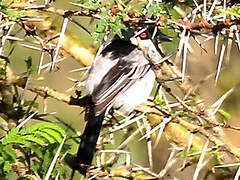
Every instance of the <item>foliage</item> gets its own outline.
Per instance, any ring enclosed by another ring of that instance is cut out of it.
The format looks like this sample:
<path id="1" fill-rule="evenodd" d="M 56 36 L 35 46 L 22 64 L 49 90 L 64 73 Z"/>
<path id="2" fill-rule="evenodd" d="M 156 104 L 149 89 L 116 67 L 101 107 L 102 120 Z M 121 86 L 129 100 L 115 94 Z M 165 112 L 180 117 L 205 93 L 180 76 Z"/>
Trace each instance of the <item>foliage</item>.
<path id="1" fill-rule="evenodd" d="M 3 178 L 7 179 L 8 175 L 12 170 L 12 164 L 15 163 L 17 156 L 15 151 L 11 145 L 3 145 L 1 142 L 0 145 L 0 175 L 1 175 L 0 177 Z"/>
<path id="2" fill-rule="evenodd" d="M 232 6 L 232 7 L 226 10 L 222 9 L 222 8 L 218 10 L 219 14 L 225 14 L 231 17 L 231 16 L 236 18 L 240 18 L 240 7 L 238 6 Z"/>
<path id="3" fill-rule="evenodd" d="M 29 75 L 33 74 L 37 72 L 39 67 L 37 66 L 39 65 L 33 65 L 32 61 L 33 61 L 31 56 L 28 57 L 28 58 L 24 60 L 26 64 L 27 72 L 28 76 Z"/>
<path id="4" fill-rule="evenodd" d="M 48 18 L 50 12 L 73 21 L 76 16 L 87 16 L 94 24 L 92 35 L 99 43 L 110 33 L 116 34 L 121 37 L 123 31 L 130 25 L 138 30 L 150 24 L 160 29 L 162 33 L 173 37 L 173 41 L 168 44 L 171 53 L 177 51 L 177 60 L 183 58 L 183 66 L 187 64 L 187 57 L 192 41 L 197 42 L 200 51 L 205 50 L 202 44 L 211 39 L 215 38 L 216 42 L 224 40 L 222 49 L 229 49 L 230 41 L 237 42 L 240 48 L 239 33 L 239 25 L 240 9 L 234 0 L 214 2 L 218 3 L 213 6 L 212 1 L 172 0 L 160 1 L 84 0 L 75 0 L 80 4 L 78 11 L 59 9 L 52 4 L 44 5 L 34 1 L 23 1 L 19 0 L 7 1 L 0 0 L 0 10 L 3 24 L 1 36 L 0 73 L 0 114 L 10 127 L 12 121 L 18 126 L 19 121 L 32 114 L 32 108 L 38 109 L 41 104 L 35 100 L 41 96 L 44 100 L 52 98 L 65 103 L 71 104 L 68 100 L 72 98 L 68 94 L 58 93 L 56 89 L 51 89 L 47 87 L 32 86 L 32 80 L 43 80 L 43 77 L 32 78 L 38 69 L 42 70 L 54 61 L 55 66 L 60 58 L 67 58 L 65 51 L 75 58 L 87 50 L 92 48 L 81 46 L 77 46 L 74 41 L 65 40 L 61 42 L 52 18 Z M 119 167 L 118 164 L 128 164 L 133 168 L 134 164 L 127 155 L 126 161 L 121 159 L 124 163 L 118 162 L 118 158 L 127 145 L 137 133 L 141 131 L 141 136 L 145 136 L 149 143 L 150 136 L 154 138 L 157 131 L 160 131 L 156 139 L 160 140 L 161 132 L 165 131 L 167 137 L 179 147 L 176 158 L 186 161 L 191 165 L 199 159 L 205 140 L 210 139 L 209 150 L 206 157 L 214 156 L 217 160 L 213 164 L 226 162 L 221 161 L 224 153 L 239 158 L 240 154 L 222 138 L 223 131 L 215 132 L 214 126 L 233 128 L 229 125 L 225 126 L 214 119 L 217 112 L 224 121 L 232 118 L 229 112 L 219 108 L 222 102 L 212 109 L 214 113 L 209 114 L 209 108 L 203 102 L 196 88 L 187 79 L 181 83 L 178 79 L 184 77 L 184 72 L 179 73 L 178 69 L 170 59 L 165 70 L 163 61 L 157 69 L 161 69 L 163 74 L 171 79 L 177 78 L 170 86 L 165 88 L 168 84 L 161 80 L 163 96 L 157 95 L 154 101 L 149 100 L 150 111 L 140 110 L 135 114 L 137 119 L 138 113 L 149 115 L 137 121 L 137 126 L 131 126 L 123 121 L 116 123 L 123 131 L 127 141 L 120 145 L 116 152 L 111 154 L 114 160 L 104 166 L 104 162 L 109 156 L 100 151 L 96 154 L 101 160 L 102 169 L 106 169 L 104 176 L 109 172 L 109 178 L 117 174 L 112 175 L 111 166 Z M 26 179 L 25 175 L 36 175 L 41 178 L 45 176 L 56 152 L 65 135 L 65 131 L 53 123 L 41 123 L 25 128 L 13 128 L 0 140 L 0 174 L 2 179 L 7 179 L 12 172 L 17 173 L 21 179 Z M 27 47 L 40 51 L 43 62 L 35 65 L 36 60 L 30 56 L 20 63 L 26 64 L 26 71 L 16 75 L 7 69 L 14 59 L 6 57 L 11 55 L 15 47 L 27 44 L 23 43 L 28 43 Z M 66 179 L 66 172 L 65 165 L 62 161 L 71 146 L 65 144 L 51 175 L 52 179 L 59 175 L 61 179 Z M 109 124 L 105 125 L 108 136 L 102 137 L 99 149 L 104 149 L 112 140 L 112 123 L 108 120 Z M 36 114 L 33 119 L 43 120 L 49 114 Z M 36 93 L 34 99 L 29 101 L 26 92 Z M 27 170 L 23 176 L 19 164 L 23 164 Z M 136 176 L 122 175 L 118 176 L 133 179 Z M 132 173 L 134 169 L 128 168 L 123 172 Z M 135 175 L 137 176 L 146 173 L 139 170 Z M 150 162 L 152 148 L 148 146 Z M 189 142 L 189 135 L 194 136 L 193 142 Z M 155 178 L 162 178 L 148 170 Z M 9 45 L 13 49 L 6 53 Z M 205 38 L 202 43 L 197 37 Z M 70 159 L 76 156 L 66 155 Z M 170 166 L 166 165 L 165 173 Z M 212 170 L 207 163 L 206 167 Z M 45 63 L 46 59 L 51 63 Z M 76 41 L 79 45 L 80 39 Z M 139 129 L 132 133 L 137 127 Z M 195 155 L 188 155 L 195 152 Z M 49 4 L 55 0 L 50 0 Z M 224 2 L 229 4 L 224 6 Z M 40 17 L 40 21 L 35 19 Z M 220 54 L 224 55 L 224 50 Z"/>
<path id="5" fill-rule="evenodd" d="M 0 12 L 4 14 L 10 18 L 12 20 L 20 20 L 20 18 L 25 16 L 24 12 L 20 11 L 18 11 L 11 9 L 7 8 L 9 7 L 10 4 L 11 6 L 11 2 L 7 2 L 3 0 L 1 0 L 0 3 Z"/>
<path id="6" fill-rule="evenodd" d="M 220 109 L 218 110 L 219 114 L 220 114 L 226 119 L 228 120 L 231 119 L 231 114 L 228 112 L 222 109 Z"/>
<path id="7" fill-rule="evenodd" d="M 65 131 L 62 128 L 52 123 L 43 122 L 45 123 L 38 123 L 32 126 L 22 129 L 17 127 L 10 130 L 5 137 L 1 139 L 0 146 L 0 170 L 1 178 L 6 178 L 7 180 L 8 175 L 12 170 L 12 166 L 20 161 L 21 157 L 25 159 L 25 162 L 24 162 L 29 169 L 29 171 L 33 171 L 41 177 L 45 175 L 47 171 L 59 145 L 62 141 L 63 136 L 65 135 Z M 55 169 L 55 176 L 58 171 L 63 175 L 63 166 L 59 165 Z M 66 152 L 68 148 L 66 144 L 61 153 L 62 154 Z"/>

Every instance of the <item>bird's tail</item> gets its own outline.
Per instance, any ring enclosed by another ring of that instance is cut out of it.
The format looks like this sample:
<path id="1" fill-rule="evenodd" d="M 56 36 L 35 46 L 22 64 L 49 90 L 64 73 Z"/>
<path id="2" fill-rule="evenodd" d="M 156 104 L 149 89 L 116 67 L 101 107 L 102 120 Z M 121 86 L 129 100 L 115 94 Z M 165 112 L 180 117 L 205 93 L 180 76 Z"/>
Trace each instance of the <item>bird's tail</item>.
<path id="1" fill-rule="evenodd" d="M 87 167 L 92 163 L 92 160 L 95 153 L 96 148 L 96 144 L 98 139 L 104 118 L 104 113 L 98 116 L 95 116 L 93 110 L 93 108 L 91 108 L 88 113 L 87 116 L 87 123 L 84 132 L 81 137 L 81 141 L 79 147 L 76 159 L 75 159 L 77 162 L 77 167 L 76 169 L 80 171 L 82 174 L 86 174 Z"/>

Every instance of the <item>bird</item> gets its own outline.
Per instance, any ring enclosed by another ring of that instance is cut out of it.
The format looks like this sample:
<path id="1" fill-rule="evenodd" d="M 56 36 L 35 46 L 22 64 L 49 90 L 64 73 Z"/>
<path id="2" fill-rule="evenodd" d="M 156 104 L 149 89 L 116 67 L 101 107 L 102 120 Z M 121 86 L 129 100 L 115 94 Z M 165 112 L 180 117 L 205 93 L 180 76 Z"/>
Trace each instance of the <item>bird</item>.
<path id="1" fill-rule="evenodd" d="M 88 100 L 88 104 L 86 110 L 85 118 L 87 122 L 83 134 L 81 135 L 81 139 L 76 158 L 75 159 L 76 164 L 74 168 L 78 170 L 86 176 L 87 168 L 92 162 L 96 149 L 96 145 L 105 116 L 112 110 L 117 111 L 123 115 L 128 115 L 139 105 L 143 104 L 149 97 L 154 86 L 155 78 L 154 67 L 149 61 L 145 54 L 138 46 L 136 38 L 140 39 L 140 42 L 144 48 L 146 48 L 150 59 L 154 62 L 161 58 L 154 45 L 151 40 L 153 32 L 153 28 L 144 28 L 135 35 L 133 28 L 128 27 L 127 30 L 122 30 L 122 36 L 115 35 L 113 39 L 107 44 L 95 59 L 94 62 L 89 71 L 85 86 Z"/>

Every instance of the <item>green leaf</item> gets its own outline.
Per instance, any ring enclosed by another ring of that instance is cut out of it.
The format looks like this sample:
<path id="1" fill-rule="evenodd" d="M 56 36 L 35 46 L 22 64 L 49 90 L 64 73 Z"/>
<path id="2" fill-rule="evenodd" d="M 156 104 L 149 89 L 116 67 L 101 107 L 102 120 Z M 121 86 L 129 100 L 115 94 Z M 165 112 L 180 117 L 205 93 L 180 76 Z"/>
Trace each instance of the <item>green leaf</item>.
<path id="1" fill-rule="evenodd" d="M 6 69 L 4 68 L 5 69 L 0 68 L 0 75 L 2 76 L 6 76 Z"/>
<path id="2" fill-rule="evenodd" d="M 52 177 L 56 177 L 57 173 L 58 174 L 62 177 L 65 177 L 65 174 L 64 167 L 61 165 L 56 164 L 56 166 L 54 168 L 52 175 Z M 63 178 L 65 179 L 67 178 Z"/>
<path id="3" fill-rule="evenodd" d="M 15 150 L 10 146 L 4 146 L 2 150 L 2 153 L 4 157 L 7 157 L 5 159 L 11 162 L 15 162 L 17 157 Z"/>
<path id="4" fill-rule="evenodd" d="M 163 99 L 159 97 L 161 96 L 157 95 L 154 102 L 156 105 L 163 105 L 164 104 L 164 100 L 161 100 Z"/>
<path id="5" fill-rule="evenodd" d="M 41 140 L 45 140 L 45 143 L 53 143 L 58 142 L 59 144 L 62 140 L 63 135 L 65 135 L 65 131 L 63 129 L 56 125 L 52 123 L 47 123 L 43 122 L 45 123 L 39 123 L 32 126 L 33 127 L 26 128 L 20 132 L 21 136 L 25 135 L 32 134 L 37 137 L 43 139 Z"/>
<path id="6" fill-rule="evenodd" d="M 26 64 L 27 69 L 29 72 L 32 67 L 32 57 L 30 56 L 25 60 L 24 60 Z"/>
<path id="7" fill-rule="evenodd" d="M 38 123 L 34 125 L 27 128 L 20 129 L 18 128 L 14 128 L 10 131 L 8 133 L 2 141 L 0 141 L 0 180 L 3 176 L 6 180 L 8 175 L 12 168 L 12 163 L 14 163 L 18 157 L 18 155 L 15 150 L 12 146 L 16 144 L 23 152 L 32 152 L 28 153 L 31 157 L 32 161 L 31 165 L 31 169 L 36 172 L 41 176 L 45 176 L 44 175 L 48 169 L 51 162 L 57 150 L 65 132 L 62 128 L 53 123 L 43 122 L 45 123 Z M 62 166 L 53 171 L 61 173 L 61 177 L 65 176 Z M 70 149 L 69 145 L 64 145 L 61 153 L 63 153 Z"/>
<path id="8" fill-rule="evenodd" d="M 44 155 L 43 160 L 41 172 L 42 170 L 43 174 L 46 174 L 47 171 L 51 162 L 53 157 L 52 153 L 50 153 L 49 148 Z"/>
<path id="9" fill-rule="evenodd" d="M 28 74 L 33 74 L 37 72 L 39 68 L 39 66 L 37 65 L 33 65 L 32 62 L 32 57 L 30 56 L 25 60 L 24 61 L 26 62 L 27 70 Z"/>
<path id="10" fill-rule="evenodd" d="M 48 143 L 52 144 L 56 142 L 56 139 L 48 133 L 43 131 L 38 131 L 34 134 L 37 136 L 44 138 Z M 59 134 L 58 135 L 59 137 Z M 61 136 L 60 137 L 61 139 Z"/>
<path id="11" fill-rule="evenodd" d="M 43 146 L 49 143 L 51 144 L 56 142 L 61 143 L 62 139 L 62 137 L 65 133 L 65 131 L 58 126 L 52 123 L 39 123 L 35 125 L 32 126 L 32 127 L 21 129 L 23 130 L 19 131 L 19 128 L 13 128 L 5 137 L 2 142 L 2 144 L 6 145 L 7 144 L 20 144 L 24 145 L 28 147 L 30 146 L 30 143 L 36 143 L 42 146 Z"/>
<path id="12" fill-rule="evenodd" d="M 41 168 L 41 162 L 34 160 L 33 159 L 33 164 L 31 166 L 31 170 L 33 170 L 35 172 L 39 172 L 39 171 Z"/>
<path id="13" fill-rule="evenodd" d="M 29 106 L 31 105 L 32 107 L 37 108 L 39 107 L 39 104 L 36 102 L 29 100 L 25 100 L 23 105 L 24 107 Z"/>
<path id="14" fill-rule="evenodd" d="M 203 124 L 203 127 L 206 128 L 210 128 L 211 126 L 212 125 L 208 122 L 207 122 Z"/>
<path id="15" fill-rule="evenodd" d="M 43 152 L 41 148 L 38 147 L 40 146 L 33 144 L 32 143 L 29 147 L 36 155 L 38 158 L 42 159 L 43 155 L 44 152 Z"/>
<path id="16" fill-rule="evenodd" d="M 15 137 L 19 131 L 19 128 L 17 127 L 12 129 L 8 132 L 8 133 L 4 138 L 2 142 L 2 144 L 7 144 L 7 141 L 10 139 Z"/>
<path id="17" fill-rule="evenodd" d="M 2 1 L 2 0 L 0 2 L 0 11 L 3 9 L 7 8 L 8 4 L 6 1 Z"/>
<path id="18" fill-rule="evenodd" d="M 10 9 L 4 11 L 4 13 L 8 16 L 9 16 L 10 19 L 17 20 L 25 16 L 25 14 L 23 12 L 14 10 L 8 10 Z"/>
<path id="19" fill-rule="evenodd" d="M 21 137 L 26 141 L 28 141 L 33 142 L 42 146 L 47 144 L 46 141 L 43 140 L 43 139 L 36 137 L 35 137 L 32 135 L 28 135 Z"/>
<path id="20" fill-rule="evenodd" d="M 240 18 L 240 10 L 236 11 L 232 10 L 234 9 L 226 10 L 222 9 L 218 9 L 218 12 L 226 14 L 230 16 L 234 16 L 238 18 Z"/>
<path id="21" fill-rule="evenodd" d="M 158 17 L 162 15 L 166 15 L 167 12 L 164 8 L 164 4 L 162 3 L 158 4 L 154 3 L 153 5 L 149 7 L 147 14 L 148 17 L 150 18 L 154 17 Z"/>
<path id="22" fill-rule="evenodd" d="M 65 131 L 60 127 L 52 123 L 41 123 L 41 125 L 39 129 L 41 130 L 46 129 L 50 129 L 54 130 L 59 133 L 59 134 L 63 136 L 64 134 L 65 136 Z"/>
<path id="23" fill-rule="evenodd" d="M 181 14 L 174 9 L 172 8 L 168 10 L 170 11 L 169 12 L 173 20 L 174 20 L 182 18 Z"/>
<path id="24" fill-rule="evenodd" d="M 231 120 L 231 114 L 226 111 L 222 109 L 219 109 L 218 112 L 225 118 L 229 120 L 230 118 Z"/>
<path id="25" fill-rule="evenodd" d="M 42 145 L 48 143 L 52 144 L 56 142 L 61 143 L 63 135 L 65 135 L 65 131 L 58 126 L 52 123 L 39 123 L 32 126 L 33 127 L 26 128 L 20 132 L 21 136 L 25 138 L 25 140 L 34 142 L 34 140 L 36 141 L 35 143 Z M 25 137 L 26 136 L 28 137 Z"/>
<path id="26" fill-rule="evenodd" d="M 39 66 L 40 65 L 35 64 L 37 65 L 33 65 L 30 71 L 31 74 L 33 74 L 37 72 L 38 72 Z"/>
<path id="27" fill-rule="evenodd" d="M 101 8 L 101 4 L 98 2 L 90 1 L 86 1 L 88 2 L 84 3 L 84 6 L 87 6 L 85 7 L 92 10 L 96 10 L 100 8 Z"/>
<path id="28" fill-rule="evenodd" d="M 18 137 L 12 138 L 10 138 L 4 139 L 4 143 L 2 144 L 19 144 L 23 145 L 27 147 L 29 146 L 29 142 L 28 142 L 22 137 L 16 136 Z"/>
<path id="29" fill-rule="evenodd" d="M 1 166 L 5 161 L 3 157 L 1 155 L 0 158 L 0 168 Z"/>
<path id="30" fill-rule="evenodd" d="M 104 17 L 102 20 L 101 18 L 95 26 L 94 29 L 95 32 L 100 33 L 105 31 L 107 24 L 106 20 L 105 19 Z"/>
<path id="31" fill-rule="evenodd" d="M 45 78 L 41 76 L 39 77 L 38 77 L 34 80 L 38 81 L 42 81 L 46 79 Z"/>
<path id="32" fill-rule="evenodd" d="M 5 161 L 3 168 L 3 172 L 4 171 L 8 173 L 11 171 L 12 167 L 9 161 Z"/>
<path id="33" fill-rule="evenodd" d="M 45 132 L 51 136 L 60 144 L 61 143 L 63 138 L 62 137 L 62 136 L 59 132 L 52 129 L 45 129 L 41 131 Z"/>
<path id="34" fill-rule="evenodd" d="M 110 29 L 112 29 L 114 33 L 115 33 L 119 36 L 122 37 L 122 31 L 120 30 L 125 30 L 128 28 L 124 25 L 126 24 L 123 24 L 122 18 L 119 14 L 119 16 L 114 16 L 116 17 L 109 18 L 109 23 Z"/>

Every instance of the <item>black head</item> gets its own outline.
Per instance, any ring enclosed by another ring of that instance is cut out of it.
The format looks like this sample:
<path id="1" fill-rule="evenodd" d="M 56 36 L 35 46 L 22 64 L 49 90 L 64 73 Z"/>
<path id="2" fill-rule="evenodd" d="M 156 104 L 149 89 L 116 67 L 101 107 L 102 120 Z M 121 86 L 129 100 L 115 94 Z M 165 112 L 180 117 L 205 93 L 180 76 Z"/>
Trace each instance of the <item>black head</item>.
<path id="1" fill-rule="evenodd" d="M 131 39 L 134 35 L 134 30 L 132 28 L 128 27 L 127 28 L 126 30 L 122 29 L 121 31 L 122 37 L 118 36 L 120 35 L 115 35 L 113 39 L 114 40 L 121 40 L 130 41 L 130 37 Z"/>
<path id="2" fill-rule="evenodd" d="M 121 40 L 130 41 L 131 37 L 132 38 L 140 37 L 141 40 L 152 39 L 150 40 L 167 41 L 172 41 L 172 38 L 162 33 L 161 32 L 157 26 L 151 25 L 146 25 L 148 26 L 144 27 L 135 34 L 134 29 L 127 26 L 127 29 L 125 30 L 122 29 L 121 31 L 122 35 L 122 37 L 121 37 L 117 35 L 114 36 L 113 40 Z"/>
<path id="3" fill-rule="evenodd" d="M 135 36 L 136 37 L 140 37 L 141 40 L 148 39 L 161 41 L 172 41 L 172 38 L 166 35 L 165 35 L 162 33 L 161 32 L 157 26 L 151 25 L 149 25 L 144 28 L 143 28 L 139 31 L 138 32 Z"/>

